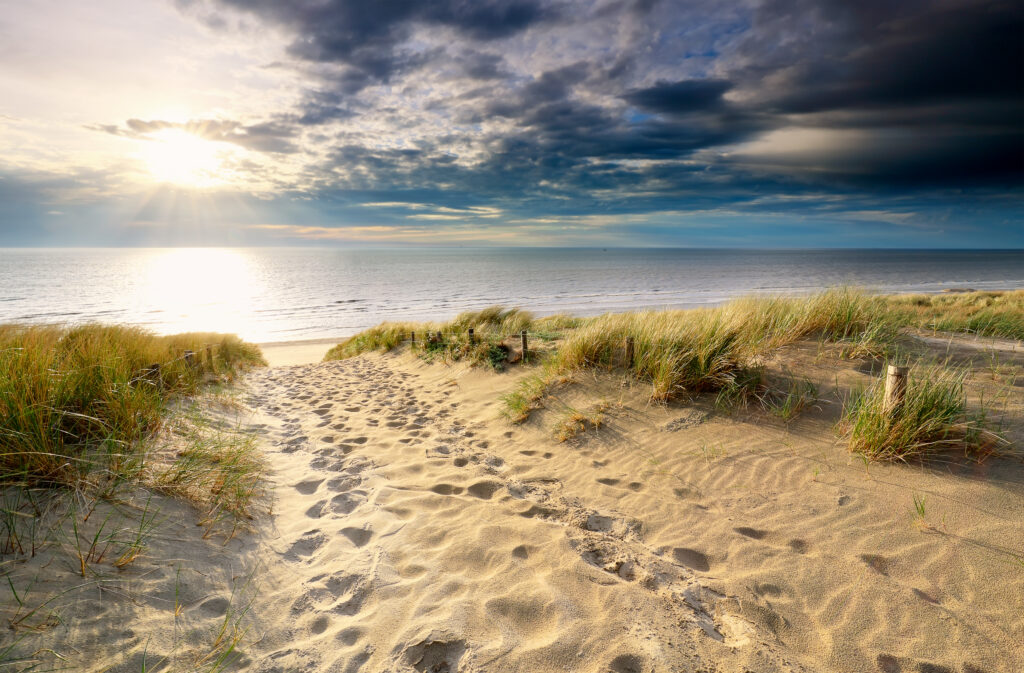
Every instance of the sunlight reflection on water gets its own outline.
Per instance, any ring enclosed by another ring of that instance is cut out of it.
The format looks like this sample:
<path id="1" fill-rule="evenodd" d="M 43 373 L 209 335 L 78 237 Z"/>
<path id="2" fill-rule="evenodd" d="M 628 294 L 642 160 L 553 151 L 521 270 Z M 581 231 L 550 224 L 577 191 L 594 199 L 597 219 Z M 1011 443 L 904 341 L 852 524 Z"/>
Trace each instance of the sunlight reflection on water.
<path id="1" fill-rule="evenodd" d="M 151 250 L 151 255 L 146 259 L 140 281 L 126 299 L 131 311 L 137 313 L 162 313 L 161 322 L 174 324 L 174 331 L 207 331 L 257 334 L 260 330 L 252 319 L 258 306 L 258 298 L 266 292 L 252 258 L 241 251 L 209 248 L 195 249 L 181 249 Z"/>
<path id="2" fill-rule="evenodd" d="M 0 249 L 0 322 L 110 322 L 139 324 L 162 334 L 186 331 L 227 331 L 258 342 L 347 336 L 385 320 L 444 320 L 462 311 L 497 304 L 524 307 L 540 315 L 569 311 L 581 315 L 646 308 L 707 306 L 744 293 L 806 293 L 829 285 L 852 284 L 890 292 L 937 292 L 946 287 L 1003 288 L 1024 287 L 1024 251 L 884 251 L 830 250 L 784 251 L 649 249 L 400 249 L 382 250 L 322 248 L 123 249 Z"/>

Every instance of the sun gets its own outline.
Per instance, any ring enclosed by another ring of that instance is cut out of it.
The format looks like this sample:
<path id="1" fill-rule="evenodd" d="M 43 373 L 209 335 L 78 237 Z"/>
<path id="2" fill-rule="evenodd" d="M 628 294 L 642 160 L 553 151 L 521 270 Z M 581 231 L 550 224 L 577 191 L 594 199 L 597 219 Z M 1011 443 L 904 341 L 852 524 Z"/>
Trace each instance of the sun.
<path id="1" fill-rule="evenodd" d="M 223 152 L 217 143 L 205 140 L 185 131 L 174 129 L 166 129 L 154 134 L 145 142 L 142 152 L 144 161 L 150 173 L 155 181 L 189 187 L 208 187 L 222 182 Z"/>

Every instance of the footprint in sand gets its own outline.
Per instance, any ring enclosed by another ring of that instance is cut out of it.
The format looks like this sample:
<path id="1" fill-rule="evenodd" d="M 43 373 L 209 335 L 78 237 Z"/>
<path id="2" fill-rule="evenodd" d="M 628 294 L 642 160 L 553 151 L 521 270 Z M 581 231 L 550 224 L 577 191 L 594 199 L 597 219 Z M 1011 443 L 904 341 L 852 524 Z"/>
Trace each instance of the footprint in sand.
<path id="1" fill-rule="evenodd" d="M 638 532 L 640 528 L 640 522 L 621 517 L 610 516 L 594 512 L 589 514 L 584 524 L 584 528 L 592 532 L 598 532 L 617 537 L 623 537 L 629 534 Z"/>
<path id="2" fill-rule="evenodd" d="M 464 489 L 458 486 L 454 486 L 450 484 L 442 483 L 443 484 L 438 484 L 429 489 L 431 491 L 437 494 L 447 496 L 454 495 L 458 495 L 462 493 Z"/>
<path id="3" fill-rule="evenodd" d="M 494 482 L 485 481 L 483 482 L 479 482 L 468 487 L 467 492 L 473 496 L 485 500 L 490 500 L 494 493 L 501 489 L 501 484 Z"/>
<path id="4" fill-rule="evenodd" d="M 624 654 L 615 657 L 608 666 L 611 673 L 645 673 L 645 665 L 643 659 L 635 655 L 629 654 Z"/>
<path id="5" fill-rule="evenodd" d="M 320 484 L 325 480 L 322 479 L 315 480 L 308 480 L 300 482 L 294 485 L 294 488 L 300 493 L 305 495 L 314 493 L 318 488 Z"/>
<path id="6" fill-rule="evenodd" d="M 364 630 L 358 627 L 349 627 L 341 631 L 335 636 L 338 641 L 347 646 L 351 646 L 357 643 L 361 639 L 364 634 Z"/>
<path id="7" fill-rule="evenodd" d="M 746 537 L 758 540 L 765 538 L 768 534 L 768 531 L 766 531 L 748 527 L 737 527 L 732 530 Z"/>
<path id="8" fill-rule="evenodd" d="M 224 615 L 230 606 L 230 601 L 222 597 L 216 597 L 207 600 L 199 605 L 199 609 L 208 617 L 219 617 Z"/>
<path id="9" fill-rule="evenodd" d="M 875 571 L 884 576 L 888 575 L 890 566 L 890 562 L 888 558 L 880 555 L 870 554 L 862 554 L 858 557 Z"/>
<path id="10" fill-rule="evenodd" d="M 326 484 L 326 488 L 331 491 L 337 493 L 350 491 L 362 482 L 362 478 L 354 475 L 347 475 L 331 478 Z"/>
<path id="11" fill-rule="evenodd" d="M 351 541 L 355 547 L 360 548 L 364 546 L 369 542 L 373 535 L 373 530 L 366 528 L 361 528 L 347 527 L 340 530 L 339 532 Z"/>
<path id="12" fill-rule="evenodd" d="M 358 507 L 359 501 L 345 492 L 332 498 L 330 502 L 330 508 L 333 513 L 345 515 L 350 513 Z"/>
<path id="13" fill-rule="evenodd" d="M 459 670 L 459 663 L 466 651 L 466 643 L 461 640 L 454 639 L 449 641 L 422 641 L 406 649 L 404 658 L 406 663 L 410 665 L 419 673 L 438 673 L 449 672 L 453 673 Z"/>
<path id="14" fill-rule="evenodd" d="M 316 635 L 323 633 L 328 627 L 330 623 L 330 619 L 325 616 L 320 616 L 315 619 L 310 626 L 310 632 Z"/>
<path id="15" fill-rule="evenodd" d="M 322 512 L 324 507 L 328 502 L 324 500 L 317 503 L 305 511 L 305 515 L 309 518 L 318 519 L 322 516 Z"/>
<path id="16" fill-rule="evenodd" d="M 296 561 L 301 558 L 310 556 L 316 552 L 324 543 L 326 539 L 323 533 L 318 529 L 314 529 L 303 534 L 301 538 L 293 544 L 285 554 L 285 558 L 291 561 Z"/>
<path id="17" fill-rule="evenodd" d="M 672 553 L 675 561 L 693 570 L 701 572 L 706 572 L 710 570 L 710 563 L 708 557 L 702 552 L 689 548 L 678 547 L 673 549 Z"/>

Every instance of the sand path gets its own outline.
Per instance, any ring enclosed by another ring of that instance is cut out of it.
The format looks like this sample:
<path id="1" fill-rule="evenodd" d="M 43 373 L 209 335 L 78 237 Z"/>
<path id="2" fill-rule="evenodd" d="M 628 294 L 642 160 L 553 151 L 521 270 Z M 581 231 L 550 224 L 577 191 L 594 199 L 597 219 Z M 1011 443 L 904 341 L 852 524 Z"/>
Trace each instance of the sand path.
<path id="1" fill-rule="evenodd" d="M 666 558 L 643 543 L 643 523 L 610 509 L 588 506 L 586 493 L 573 493 L 554 476 L 519 476 L 522 471 L 488 449 L 496 439 L 477 429 L 497 428 L 506 441 L 514 432 L 474 410 L 465 414 L 452 385 L 444 385 L 437 367 L 421 375 L 386 358 L 360 358 L 348 361 L 262 370 L 250 376 L 251 405 L 257 410 L 279 486 L 275 520 L 280 535 L 272 544 L 280 563 L 269 562 L 258 618 L 263 634 L 254 650 L 256 671 L 560 671 L 805 670 L 748 623 L 714 607 L 722 597 L 701 584 L 693 569 L 708 569 L 701 552 L 679 548 Z M 552 457 L 525 450 L 518 457 L 529 468 Z"/>
<path id="2" fill-rule="evenodd" d="M 803 371 L 820 379 L 822 403 L 792 427 L 763 418 L 721 415 L 705 404 L 650 406 L 645 387 L 591 378 L 565 389 L 523 427 L 498 419 L 498 400 L 528 369 L 501 374 L 423 362 L 407 355 L 365 356 L 347 361 L 264 369 L 252 373 L 245 387 L 273 474 L 277 496 L 269 545 L 246 663 L 255 671 L 498 671 L 599 673 L 701 671 L 845 671 L 995 673 L 1023 670 L 1024 576 L 1015 560 L 1024 526 L 1024 468 L 1016 458 L 963 467 L 863 466 L 849 457 L 831 430 L 839 407 L 824 390 L 828 382 L 868 382 L 873 372 L 852 362 L 839 368 L 793 351 Z M 563 445 L 550 436 L 559 405 L 583 406 L 603 396 L 612 403 L 605 428 Z M 928 522 L 918 527 L 910 518 L 912 495 L 928 495 Z M 1022 399 L 1011 402 L 1017 419 Z"/>

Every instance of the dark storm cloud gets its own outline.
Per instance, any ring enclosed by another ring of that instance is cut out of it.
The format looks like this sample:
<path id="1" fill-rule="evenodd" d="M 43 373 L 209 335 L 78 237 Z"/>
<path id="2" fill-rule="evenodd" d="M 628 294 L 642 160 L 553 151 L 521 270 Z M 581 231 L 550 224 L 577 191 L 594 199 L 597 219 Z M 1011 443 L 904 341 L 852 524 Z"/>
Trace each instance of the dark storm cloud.
<path id="1" fill-rule="evenodd" d="M 772 78 L 769 86 L 753 85 L 761 91 L 763 100 L 782 112 L 800 113 L 827 110 L 946 103 L 959 100 L 993 101 L 1020 100 L 1024 83 L 1024 5 L 1018 2 L 936 2 L 932 0 L 846 2 L 842 0 L 771 0 L 761 5 L 755 14 L 752 29 L 742 41 L 738 53 L 749 62 L 731 74 L 747 82 Z"/>
<path id="2" fill-rule="evenodd" d="M 462 39 L 479 42 L 506 38 L 539 23 L 556 19 L 560 13 L 556 7 L 533 0 L 430 0 L 330 0 L 314 3 L 281 2 L 277 0 L 222 0 L 223 5 L 249 12 L 291 29 L 297 35 L 287 49 L 291 55 L 304 61 L 344 65 L 347 69 L 338 83 L 348 92 L 356 92 L 374 83 L 387 83 L 397 75 L 414 69 L 431 60 L 418 53 L 406 44 L 417 26 L 450 30 Z"/>
<path id="3" fill-rule="evenodd" d="M 207 0 L 214 9 L 239 13 L 288 33 L 286 63 L 307 86 L 297 103 L 258 124 L 211 120 L 178 124 L 156 120 L 97 125 L 96 130 L 141 138 L 169 127 L 264 152 L 309 152 L 298 193 L 319 203 L 419 200 L 452 208 L 496 204 L 521 216 L 646 213 L 683 208 L 730 209 L 755 213 L 766 198 L 795 214 L 824 212 L 838 202 L 866 213 L 933 203 L 942 189 L 957 188 L 959 203 L 988 203 L 1017 219 L 1024 166 L 1024 6 L 1020 2 L 948 0 L 868 1 L 819 0 L 707 3 L 672 0 L 545 2 L 538 0 L 323 0 L 315 3 L 265 0 Z M 812 132 L 810 142 L 793 132 Z"/>
<path id="4" fill-rule="evenodd" d="M 722 95 L 732 87 L 731 82 L 714 79 L 703 80 L 687 80 L 675 82 L 659 82 L 653 86 L 628 92 L 623 98 L 637 107 L 653 112 L 673 114 L 674 113 L 686 113 L 710 108 L 722 105 Z"/>
<path id="5" fill-rule="evenodd" d="M 817 160 L 805 173 L 826 167 L 834 178 L 869 186 L 960 184 L 971 185 L 997 183 L 1019 186 L 1024 170 L 1024 138 L 1021 121 L 1024 110 L 1024 5 L 1018 2 L 863 2 L 772 0 L 761 5 L 733 55 L 729 76 L 750 98 L 744 103 L 778 115 L 799 115 L 803 125 L 877 132 L 864 136 L 861 153 L 835 152 L 832 162 Z M 798 160 L 781 161 L 793 173 L 801 173 Z"/>

